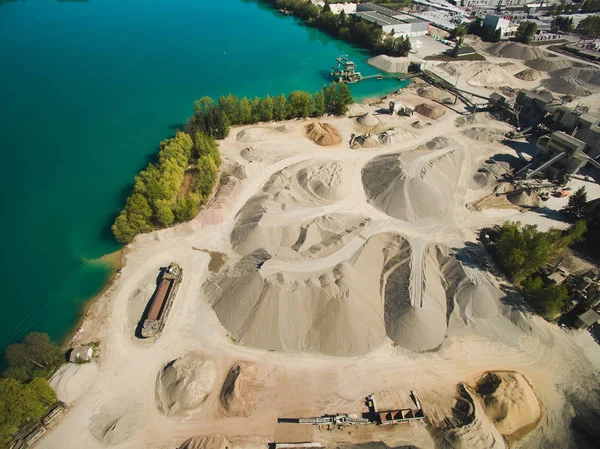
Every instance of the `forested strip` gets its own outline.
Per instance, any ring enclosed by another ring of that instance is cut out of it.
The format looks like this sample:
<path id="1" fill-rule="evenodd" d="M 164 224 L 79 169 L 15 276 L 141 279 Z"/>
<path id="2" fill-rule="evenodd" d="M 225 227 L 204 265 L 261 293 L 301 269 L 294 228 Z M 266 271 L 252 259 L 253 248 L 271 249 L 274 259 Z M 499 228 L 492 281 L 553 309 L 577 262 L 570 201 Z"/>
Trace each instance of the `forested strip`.
<path id="1" fill-rule="evenodd" d="M 407 56 L 411 48 L 410 38 L 401 36 L 397 37 L 392 34 L 387 35 L 384 39 L 381 27 L 367 22 L 352 13 L 348 15 L 343 11 L 338 14 L 333 13 L 327 3 L 323 6 L 314 4 L 309 0 L 263 0 L 278 9 L 289 11 L 308 25 L 320 29 L 328 34 L 374 52 L 387 54 L 389 56 Z"/>
<path id="2" fill-rule="evenodd" d="M 23 342 L 13 344 L 7 347 L 4 356 L 7 367 L 0 379 L 0 447 L 4 447 L 24 423 L 43 417 L 57 400 L 56 394 L 47 381 L 65 361 L 65 354 L 50 339 L 47 334 L 35 332 L 26 336 Z"/>
<path id="3" fill-rule="evenodd" d="M 178 133 L 172 138 L 164 140 L 159 146 L 158 161 L 150 164 L 136 176 L 133 191 L 112 227 L 113 235 L 122 243 L 130 243 L 137 234 L 150 232 L 155 229 L 190 220 L 198 213 L 200 206 L 206 203 L 217 182 L 221 158 L 215 139 L 223 139 L 229 134 L 230 126 L 304 117 L 317 117 L 326 113 L 344 115 L 353 101 L 348 85 L 334 83 L 313 94 L 302 91 L 295 91 L 286 96 L 281 96 L 248 99 L 230 95 L 220 97 L 218 103 L 206 96 L 195 102 L 194 115 L 187 121 L 184 131 Z"/>

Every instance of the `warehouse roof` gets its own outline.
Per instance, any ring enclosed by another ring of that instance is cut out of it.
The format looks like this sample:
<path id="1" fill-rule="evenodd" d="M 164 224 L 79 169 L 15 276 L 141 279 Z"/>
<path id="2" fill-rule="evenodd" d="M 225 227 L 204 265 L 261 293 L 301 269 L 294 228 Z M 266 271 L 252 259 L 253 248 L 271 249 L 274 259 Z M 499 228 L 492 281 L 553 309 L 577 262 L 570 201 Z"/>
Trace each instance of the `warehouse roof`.
<path id="1" fill-rule="evenodd" d="M 357 12 L 356 15 L 367 21 L 371 22 L 376 23 L 381 26 L 392 25 L 397 25 L 405 23 L 392 17 L 387 16 L 375 11 L 363 11 L 361 12 Z"/>

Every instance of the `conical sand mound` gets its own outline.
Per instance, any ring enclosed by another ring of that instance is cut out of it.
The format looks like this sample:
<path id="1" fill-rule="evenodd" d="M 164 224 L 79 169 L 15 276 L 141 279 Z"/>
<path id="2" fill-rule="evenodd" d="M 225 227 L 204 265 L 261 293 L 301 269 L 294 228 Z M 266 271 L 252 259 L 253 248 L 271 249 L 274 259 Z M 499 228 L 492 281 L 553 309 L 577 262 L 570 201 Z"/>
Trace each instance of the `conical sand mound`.
<path id="1" fill-rule="evenodd" d="M 517 78 L 526 81 L 534 81 L 540 78 L 540 73 L 533 69 L 526 69 L 514 75 Z"/>
<path id="2" fill-rule="evenodd" d="M 390 73 L 407 73 L 410 62 L 408 58 L 395 57 L 391 57 L 386 55 L 380 55 L 375 57 L 368 60 L 368 64 L 381 70 Z"/>
<path id="3" fill-rule="evenodd" d="M 491 55 L 515 59 L 530 60 L 546 57 L 546 52 L 539 48 L 526 45 L 514 42 L 503 42 L 492 46 L 486 50 Z"/>
<path id="4" fill-rule="evenodd" d="M 365 126 L 375 126 L 379 124 L 379 120 L 375 117 L 369 112 L 359 117 L 357 120 L 359 123 Z"/>
<path id="5" fill-rule="evenodd" d="M 525 64 L 529 67 L 539 70 L 539 71 L 550 72 L 571 67 L 572 67 L 573 63 L 571 61 L 559 58 L 550 58 L 544 57 L 527 61 Z"/>

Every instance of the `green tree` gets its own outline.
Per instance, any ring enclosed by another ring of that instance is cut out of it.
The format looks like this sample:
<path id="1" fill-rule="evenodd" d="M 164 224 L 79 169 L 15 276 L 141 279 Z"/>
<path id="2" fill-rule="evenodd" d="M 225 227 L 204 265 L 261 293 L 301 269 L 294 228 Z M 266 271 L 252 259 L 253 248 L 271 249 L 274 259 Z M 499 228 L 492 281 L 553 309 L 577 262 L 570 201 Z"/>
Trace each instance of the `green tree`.
<path id="1" fill-rule="evenodd" d="M 314 116 L 318 117 L 322 116 L 325 112 L 325 99 L 323 91 L 320 91 L 315 94 L 314 99 Z"/>
<path id="2" fill-rule="evenodd" d="M 552 319 L 559 315 L 569 296 L 567 288 L 563 285 L 558 286 L 552 282 L 545 285 L 543 280 L 539 276 L 535 276 L 527 279 L 523 282 L 523 290 L 525 296 L 536 310 L 539 313 L 545 318 Z"/>
<path id="3" fill-rule="evenodd" d="M 600 36 L 600 15 L 596 15 L 592 16 L 589 16 L 582 20 L 578 25 L 576 31 L 580 34 L 585 36 L 596 37 Z"/>
<path id="4" fill-rule="evenodd" d="M 247 124 L 251 123 L 252 110 L 251 107 L 249 100 L 245 97 L 243 97 L 240 103 L 240 124 Z"/>
<path id="5" fill-rule="evenodd" d="M 219 105 L 223 111 L 227 116 L 229 120 L 232 125 L 236 125 L 241 124 L 240 117 L 240 101 L 238 97 L 230 94 L 226 96 L 221 96 L 219 99 Z"/>
<path id="6" fill-rule="evenodd" d="M 5 378 L 0 380 L 0 445 L 6 445 L 10 440 L 12 436 L 26 420 L 41 418 L 47 411 L 50 405 L 56 403 L 56 395 L 45 379 L 35 378 L 28 383 L 23 383 L 13 379 Z"/>
<path id="7" fill-rule="evenodd" d="M 27 335 L 22 343 L 16 343 L 11 345 L 6 348 L 4 355 L 7 365 L 7 370 L 4 374 L 5 376 L 18 373 L 19 380 L 28 381 L 37 376 L 49 377 L 65 361 L 64 354 L 50 339 L 46 333 L 34 332 Z"/>
<path id="8" fill-rule="evenodd" d="M 536 34 L 537 30 L 537 24 L 533 22 L 529 21 L 521 22 L 517 30 L 515 38 L 516 41 L 524 43 L 529 43 L 534 35 Z"/>
<path id="9" fill-rule="evenodd" d="M 186 197 L 179 200 L 173 209 L 174 215 L 176 222 L 183 222 L 188 221 L 192 219 L 197 215 L 200 205 L 202 201 L 202 196 L 197 193 L 189 193 Z"/>
<path id="10" fill-rule="evenodd" d="M 171 203 L 167 200 L 158 200 L 156 204 L 156 218 L 160 226 L 164 227 L 168 227 L 174 223 L 174 216 Z"/>
<path id="11" fill-rule="evenodd" d="M 573 218 L 582 218 L 586 217 L 588 210 L 587 198 L 587 194 L 586 190 L 584 186 L 583 186 L 576 190 L 574 194 L 570 196 L 568 203 L 562 210 L 564 214 Z"/>
<path id="12" fill-rule="evenodd" d="M 288 111 L 288 118 L 301 117 L 306 117 L 311 116 L 314 109 L 314 100 L 311 94 L 307 92 L 301 91 L 294 91 L 289 94 L 287 101 L 289 110 Z"/>
<path id="13" fill-rule="evenodd" d="M 260 100 L 259 111 L 260 121 L 264 122 L 268 122 L 272 120 L 274 115 L 273 111 L 274 105 L 273 100 L 268 94 L 264 99 Z"/>
<path id="14" fill-rule="evenodd" d="M 207 156 L 202 156 L 198 161 L 198 168 L 199 172 L 198 179 L 198 185 L 199 191 L 203 197 L 207 198 L 211 193 L 216 181 L 218 172 L 218 167 L 215 162 L 211 157 Z"/>
<path id="15" fill-rule="evenodd" d="M 287 98 L 283 94 L 273 98 L 273 119 L 280 121 L 286 119 L 287 103 Z"/>

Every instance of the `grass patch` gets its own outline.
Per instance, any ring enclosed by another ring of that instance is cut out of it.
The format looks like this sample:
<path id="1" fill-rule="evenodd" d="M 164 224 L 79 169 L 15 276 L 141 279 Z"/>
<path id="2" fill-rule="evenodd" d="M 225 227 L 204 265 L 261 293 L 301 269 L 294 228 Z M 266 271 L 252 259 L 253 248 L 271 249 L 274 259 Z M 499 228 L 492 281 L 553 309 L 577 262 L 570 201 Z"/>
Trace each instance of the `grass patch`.
<path id="1" fill-rule="evenodd" d="M 539 46 L 552 44 L 552 45 L 565 43 L 569 41 L 566 39 L 557 39 L 555 40 L 537 41 L 531 42 L 527 45 L 534 46 Z"/>
<path id="2" fill-rule="evenodd" d="M 193 167 L 187 169 L 184 174 L 184 178 L 177 197 L 179 199 L 186 197 L 188 193 L 196 191 L 198 187 L 199 171 L 198 167 Z"/>

